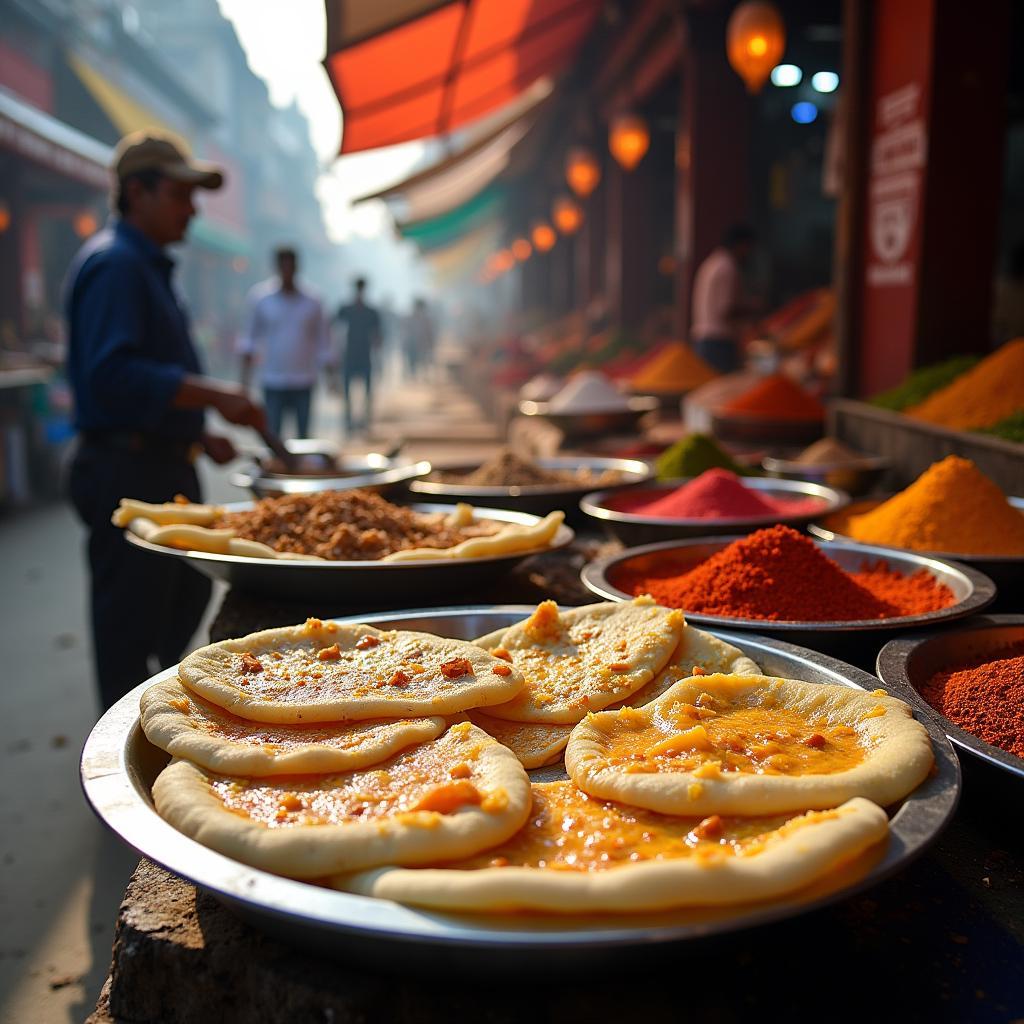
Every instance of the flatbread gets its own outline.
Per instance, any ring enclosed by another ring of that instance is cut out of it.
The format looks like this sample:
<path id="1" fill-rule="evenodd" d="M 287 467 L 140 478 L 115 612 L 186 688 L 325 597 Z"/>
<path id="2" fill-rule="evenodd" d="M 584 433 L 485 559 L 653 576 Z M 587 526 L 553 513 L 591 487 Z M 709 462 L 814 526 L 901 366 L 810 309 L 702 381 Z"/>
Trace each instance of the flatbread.
<path id="1" fill-rule="evenodd" d="M 240 639 L 222 641 L 194 651 L 179 665 L 179 677 L 188 687 L 216 705 L 248 720 L 285 724 L 442 715 L 506 701 L 525 685 L 516 668 L 467 642 L 410 631 L 383 631 L 364 624 L 342 624 L 310 619 L 303 625 L 265 630 Z"/>
<path id="2" fill-rule="evenodd" d="M 218 506 L 187 502 L 173 502 L 154 504 L 130 498 L 122 498 L 111 517 L 112 523 L 119 527 L 126 527 L 132 520 L 141 517 L 157 525 L 182 524 L 208 525 L 223 513 L 223 509 Z"/>
<path id="3" fill-rule="evenodd" d="M 927 730 L 914 720 L 910 706 L 879 691 L 869 693 L 843 686 L 815 684 L 773 677 L 715 674 L 682 680 L 650 705 L 591 715 L 575 729 L 566 746 L 566 769 L 573 781 L 588 794 L 670 814 L 771 814 L 832 807 L 859 795 L 885 806 L 905 796 L 925 779 L 934 762 Z"/>
<path id="4" fill-rule="evenodd" d="M 399 562 L 463 558 L 478 558 L 497 557 L 544 548 L 550 545 L 564 520 L 564 512 L 555 510 L 533 525 L 509 524 L 490 536 L 470 538 L 448 548 L 414 548 L 393 552 L 380 559 L 385 562 Z"/>
<path id="5" fill-rule="evenodd" d="M 478 710 L 469 711 L 469 717 L 475 724 L 512 751 L 526 769 L 534 769 L 559 761 L 574 726 L 570 725 L 556 725 L 516 722 L 498 719 Z"/>
<path id="6" fill-rule="evenodd" d="M 627 603 L 606 602 L 560 611 L 554 601 L 543 601 L 527 620 L 476 641 L 521 670 L 527 684 L 511 702 L 490 708 L 488 715 L 513 721 L 564 725 L 579 722 L 585 715 L 625 699 L 653 679 L 668 662 L 679 643 L 685 622 L 681 612 L 661 608 L 650 597 L 639 597 Z"/>
<path id="7" fill-rule="evenodd" d="M 445 718 L 438 716 L 418 718 L 372 719 L 357 722 L 302 725 L 279 725 L 246 721 L 197 696 L 177 680 L 168 680 L 152 686 L 143 693 L 140 703 L 142 731 L 153 744 L 176 757 L 186 759 L 203 768 L 223 774 L 256 777 L 289 774 L 313 774 L 351 770 L 376 765 L 405 748 L 434 739 L 448 727 Z"/>
<path id="8" fill-rule="evenodd" d="M 587 797 L 566 781 L 533 785 L 534 804 L 525 827 L 508 841 L 485 852 L 447 866 L 413 870 L 389 867 L 330 880 L 333 885 L 348 891 L 441 910 L 480 911 L 538 910 L 563 913 L 656 911 L 683 906 L 726 905 L 779 897 L 804 887 L 857 857 L 887 836 L 886 813 L 865 799 L 855 799 L 834 810 L 771 818 L 669 817 Z"/>
<path id="9" fill-rule="evenodd" d="M 173 761 L 154 782 L 153 795 L 157 811 L 173 826 L 200 843 L 252 867 L 297 878 L 314 878 L 386 863 L 417 864 L 468 856 L 506 840 L 522 826 L 530 810 L 529 779 L 513 754 L 469 723 L 458 723 L 438 739 L 413 747 L 371 769 L 324 776 L 280 776 L 263 780 L 230 777 L 207 772 L 186 761 Z"/>

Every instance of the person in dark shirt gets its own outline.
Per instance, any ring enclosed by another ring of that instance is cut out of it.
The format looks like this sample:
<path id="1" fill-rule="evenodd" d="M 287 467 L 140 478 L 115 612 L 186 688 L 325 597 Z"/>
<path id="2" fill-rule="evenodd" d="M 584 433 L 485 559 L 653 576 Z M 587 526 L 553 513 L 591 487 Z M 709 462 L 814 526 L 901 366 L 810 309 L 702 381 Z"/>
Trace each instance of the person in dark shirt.
<path id="1" fill-rule="evenodd" d="M 182 240 L 196 211 L 192 199 L 194 188 L 219 189 L 224 178 L 219 170 L 190 161 L 178 139 L 137 132 L 121 141 L 115 152 L 114 220 L 82 247 L 69 269 L 65 297 L 69 325 L 68 374 L 74 396 L 79 443 L 70 468 L 69 495 L 88 532 L 94 662 L 102 707 L 107 708 L 156 669 L 177 662 L 205 611 L 211 587 L 206 578 L 174 559 L 159 558 L 130 546 L 109 518 L 123 496 L 159 503 L 181 494 L 193 501 L 202 500 L 193 461 L 201 451 L 221 464 L 236 456 L 230 440 L 205 432 L 204 409 L 213 407 L 228 421 L 262 430 L 265 416 L 239 386 L 206 378 L 191 338 L 189 319 L 172 283 L 173 264 L 163 247 Z"/>
<path id="2" fill-rule="evenodd" d="M 373 358 L 381 342 L 381 318 L 377 310 L 365 303 L 366 279 L 358 278 L 355 282 L 355 294 L 352 302 L 340 308 L 336 319 L 346 327 L 345 351 L 342 368 L 342 377 L 346 432 L 352 433 L 355 423 L 352 406 L 352 382 L 357 378 L 361 380 L 364 396 L 362 426 L 368 428 L 372 418 L 372 368 Z"/>

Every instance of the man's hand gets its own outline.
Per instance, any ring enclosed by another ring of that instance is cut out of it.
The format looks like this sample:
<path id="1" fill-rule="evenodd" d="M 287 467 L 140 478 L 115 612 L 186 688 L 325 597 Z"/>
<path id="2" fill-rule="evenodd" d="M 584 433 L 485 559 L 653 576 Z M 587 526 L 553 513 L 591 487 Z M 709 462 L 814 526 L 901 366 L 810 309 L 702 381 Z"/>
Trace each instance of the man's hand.
<path id="1" fill-rule="evenodd" d="M 207 456 L 218 465 L 223 465 L 238 457 L 238 453 L 230 439 L 224 436 L 208 433 L 204 433 L 201 440 Z"/>
<path id="2" fill-rule="evenodd" d="M 251 427 L 258 431 L 264 430 L 266 425 L 265 413 L 262 406 L 252 401 L 244 389 L 236 384 L 199 376 L 186 376 L 174 400 L 175 408 L 214 408 L 228 421 L 239 425 Z"/>

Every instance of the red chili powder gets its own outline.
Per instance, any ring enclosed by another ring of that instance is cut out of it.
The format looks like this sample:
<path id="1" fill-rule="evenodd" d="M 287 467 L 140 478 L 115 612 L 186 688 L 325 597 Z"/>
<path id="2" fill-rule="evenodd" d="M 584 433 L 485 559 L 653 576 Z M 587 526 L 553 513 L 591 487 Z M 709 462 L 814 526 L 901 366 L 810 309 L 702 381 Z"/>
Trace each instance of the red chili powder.
<path id="1" fill-rule="evenodd" d="M 722 406 L 723 411 L 771 419 L 811 421 L 824 419 L 825 411 L 820 402 L 784 375 L 778 374 L 762 379 L 750 389 Z"/>
<path id="2" fill-rule="evenodd" d="M 1000 652 L 998 658 L 980 658 L 934 674 L 921 689 L 921 693 L 931 706 L 962 728 L 989 743 L 1024 759 L 1024 644 L 1017 643 Z"/>
<path id="3" fill-rule="evenodd" d="M 746 486 L 733 472 L 720 468 L 712 468 L 656 500 L 635 502 L 627 505 L 620 501 L 619 506 L 623 511 L 647 516 L 680 519 L 706 518 L 713 519 L 765 518 L 780 515 L 797 515 L 819 511 L 825 504 L 820 498 L 782 499 L 762 494 Z"/>
<path id="4" fill-rule="evenodd" d="M 867 565 L 858 573 L 848 573 L 823 553 L 814 542 L 789 527 L 779 525 L 758 531 L 731 544 L 692 569 L 681 573 L 677 567 L 639 571 L 621 570 L 612 583 L 632 595 L 650 593 L 659 603 L 694 613 L 727 617 L 784 621 L 851 621 L 889 618 L 938 610 L 955 602 L 952 592 L 923 569 L 907 577 L 893 571 L 883 562 Z"/>

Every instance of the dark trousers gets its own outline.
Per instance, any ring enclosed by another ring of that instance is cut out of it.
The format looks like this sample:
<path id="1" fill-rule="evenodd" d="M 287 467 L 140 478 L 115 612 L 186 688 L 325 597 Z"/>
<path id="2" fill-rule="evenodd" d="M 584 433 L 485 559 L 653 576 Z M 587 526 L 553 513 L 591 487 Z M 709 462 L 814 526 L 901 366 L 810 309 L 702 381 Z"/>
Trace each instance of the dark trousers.
<path id="1" fill-rule="evenodd" d="M 369 426 L 372 416 L 372 366 L 368 364 L 345 365 L 342 378 L 345 413 L 345 424 L 348 431 L 352 431 L 355 421 L 352 410 L 352 384 L 354 380 L 361 380 L 364 399 L 363 406 L 364 413 L 361 422 L 361 426 Z"/>
<path id="2" fill-rule="evenodd" d="M 178 662 L 200 621 L 209 601 L 211 585 L 207 579 L 175 558 L 157 556 L 131 546 L 109 519 L 122 496 L 156 503 L 171 500 L 178 492 L 195 501 L 201 500 L 196 470 L 186 460 L 142 452 L 112 450 L 84 442 L 76 453 L 70 469 L 69 492 L 73 504 L 88 531 L 88 557 L 91 574 L 91 619 L 95 668 L 101 703 L 104 711 L 155 671 Z"/>
<path id="3" fill-rule="evenodd" d="M 694 350 L 698 356 L 719 373 L 728 374 L 740 369 L 741 364 L 739 344 L 735 338 L 723 336 L 709 336 L 694 340 L 693 345 Z"/>
<path id="4" fill-rule="evenodd" d="M 282 437 L 282 427 L 285 413 L 289 412 L 295 417 L 298 438 L 309 438 L 309 425 L 312 388 L 264 388 L 265 409 L 268 425 L 273 433 Z"/>

